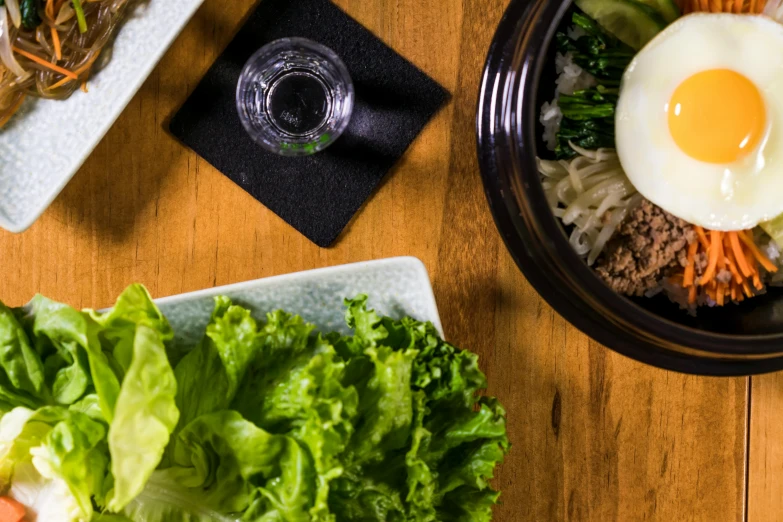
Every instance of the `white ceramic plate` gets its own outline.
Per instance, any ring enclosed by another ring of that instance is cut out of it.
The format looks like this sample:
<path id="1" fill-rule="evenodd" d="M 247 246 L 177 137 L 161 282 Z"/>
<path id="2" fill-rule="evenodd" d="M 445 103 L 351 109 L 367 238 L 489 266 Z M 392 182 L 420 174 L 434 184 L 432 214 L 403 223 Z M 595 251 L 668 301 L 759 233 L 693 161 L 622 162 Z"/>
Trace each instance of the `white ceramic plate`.
<path id="1" fill-rule="evenodd" d="M 426 268 L 420 260 L 412 257 L 402 257 L 365 262 L 279 276 L 184 294 L 155 300 L 172 325 L 178 341 L 184 345 L 195 345 L 203 335 L 214 306 L 213 296 L 224 295 L 252 310 L 256 318 L 263 318 L 265 313 L 279 309 L 300 315 L 307 321 L 314 324 L 323 332 L 338 331 L 348 333 L 344 320 L 343 300 L 363 293 L 369 296 L 368 306 L 380 314 L 398 318 L 409 316 L 422 321 L 431 321 L 443 336 L 442 326 Z"/>
<path id="2" fill-rule="evenodd" d="M 121 26 L 111 50 L 111 58 L 107 65 L 89 80 L 89 93 L 77 92 L 66 101 L 29 100 L 0 133 L 0 227 L 13 232 L 22 232 L 32 225 L 71 179 L 139 89 L 170 45 L 204 0 L 142 0 L 130 10 L 128 19 Z"/>

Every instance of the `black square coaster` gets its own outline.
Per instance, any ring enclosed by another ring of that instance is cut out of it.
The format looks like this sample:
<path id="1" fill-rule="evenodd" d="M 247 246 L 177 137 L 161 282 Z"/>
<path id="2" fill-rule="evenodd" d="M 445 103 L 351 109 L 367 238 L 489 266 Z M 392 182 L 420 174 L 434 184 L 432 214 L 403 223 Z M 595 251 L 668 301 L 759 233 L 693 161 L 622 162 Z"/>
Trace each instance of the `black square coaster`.
<path id="1" fill-rule="evenodd" d="M 391 49 L 328 0 L 263 0 L 259 6 L 171 121 L 170 130 L 174 135 L 270 209 L 319 246 L 329 247 L 430 119 L 450 96 L 445 89 Z M 342 137 L 326 150 L 309 157 L 300 158 L 282 157 L 265 151 L 251 139 L 240 122 L 235 103 L 236 86 L 244 64 L 263 45 L 283 37 L 305 37 L 329 47 L 344 61 L 354 82 L 356 100 L 351 122 Z"/>

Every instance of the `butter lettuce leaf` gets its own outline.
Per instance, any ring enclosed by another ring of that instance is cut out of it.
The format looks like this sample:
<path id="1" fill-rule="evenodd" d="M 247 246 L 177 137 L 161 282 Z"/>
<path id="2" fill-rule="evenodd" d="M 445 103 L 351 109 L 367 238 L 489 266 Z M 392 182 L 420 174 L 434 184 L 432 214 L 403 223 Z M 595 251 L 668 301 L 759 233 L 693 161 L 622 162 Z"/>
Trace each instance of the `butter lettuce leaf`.
<path id="1" fill-rule="evenodd" d="M 218 297 L 216 301 L 212 319 L 207 328 L 206 335 L 198 346 L 183 357 L 175 369 L 177 388 L 176 404 L 180 412 L 180 419 L 174 435 L 199 416 L 227 409 L 233 400 L 249 366 L 260 346 L 260 339 L 257 324 L 248 310 L 234 305 L 226 297 Z M 178 441 L 175 437 L 169 452 L 174 464 L 183 463 Z"/>
<path id="2" fill-rule="evenodd" d="M 108 494 L 108 509 L 118 513 L 136 496 L 143 490 L 145 483 L 159 464 L 179 417 L 175 401 L 177 386 L 173 371 L 168 361 L 162 339 L 158 331 L 144 324 L 138 324 L 133 341 L 133 354 L 116 405 L 116 413 L 108 434 L 108 443 L 111 455 L 111 469 L 114 482 L 113 490 Z"/>
<path id="3" fill-rule="evenodd" d="M 45 377 L 43 364 L 38 353 L 34 350 L 24 329 L 10 309 L 0 303 L 0 400 L 11 406 L 24 406 L 32 408 L 43 405 L 47 402 L 47 391 L 45 385 Z"/>
<path id="4" fill-rule="evenodd" d="M 88 386 L 92 386 L 95 390 L 104 416 L 109 422 L 113 418 L 115 405 L 120 387 L 120 380 L 114 372 L 106 355 L 103 351 L 99 338 L 100 327 L 87 313 L 78 311 L 66 305 L 52 301 L 42 296 L 36 296 L 25 309 L 27 319 L 31 324 L 37 348 L 46 358 L 47 374 L 51 376 L 50 385 L 58 404 L 72 404 L 87 392 Z"/>
<path id="5" fill-rule="evenodd" d="M 144 325 L 157 332 L 161 339 L 165 344 L 173 339 L 174 333 L 168 321 L 153 301 L 147 290 L 141 285 L 135 284 L 128 287 L 118 298 L 113 308 L 104 313 L 88 311 L 91 318 L 101 327 L 100 336 L 105 349 L 111 353 L 112 360 L 119 368 L 122 373 L 127 372 L 130 366 L 134 352 L 133 345 L 137 326 Z"/>

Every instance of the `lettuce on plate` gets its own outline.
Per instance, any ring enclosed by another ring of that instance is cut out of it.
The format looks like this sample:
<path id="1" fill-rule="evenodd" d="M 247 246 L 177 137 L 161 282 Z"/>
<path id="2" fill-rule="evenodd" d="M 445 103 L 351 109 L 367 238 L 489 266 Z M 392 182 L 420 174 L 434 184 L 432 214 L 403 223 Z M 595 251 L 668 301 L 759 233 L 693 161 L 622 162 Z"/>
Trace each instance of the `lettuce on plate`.
<path id="1" fill-rule="evenodd" d="M 282 311 L 270 312 L 262 323 L 225 297 L 219 297 L 202 341 L 194 347 L 176 345 L 171 327 L 142 286 L 129 286 L 109 313 L 81 312 L 39 296 L 22 309 L 0 308 L 0 495 L 10 495 L 40 520 L 125 522 L 346 521 L 490 521 L 499 494 L 489 486 L 495 468 L 509 450 L 504 410 L 495 399 L 477 396 L 487 385 L 475 355 L 442 341 L 432 324 L 409 319 L 391 320 L 366 309 L 367 296 L 346 301 L 346 321 L 353 335 L 322 334 L 301 318 Z"/>

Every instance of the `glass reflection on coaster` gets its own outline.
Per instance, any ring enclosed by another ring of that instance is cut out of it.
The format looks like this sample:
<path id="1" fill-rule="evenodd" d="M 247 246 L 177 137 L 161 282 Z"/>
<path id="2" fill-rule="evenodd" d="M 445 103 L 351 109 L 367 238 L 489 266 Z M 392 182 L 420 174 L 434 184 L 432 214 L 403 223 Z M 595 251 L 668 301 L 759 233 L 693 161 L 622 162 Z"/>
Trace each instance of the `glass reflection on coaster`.
<path id="1" fill-rule="evenodd" d="M 354 90 L 352 81 L 345 65 L 337 55 L 325 46 L 303 38 L 285 38 L 268 44 L 255 53 L 246 64 L 239 80 L 236 98 L 239 115 L 244 127 L 254 140 L 269 151 L 286 156 L 300 156 L 311 155 L 328 147 L 343 133 L 350 120 L 354 102 Z"/>

